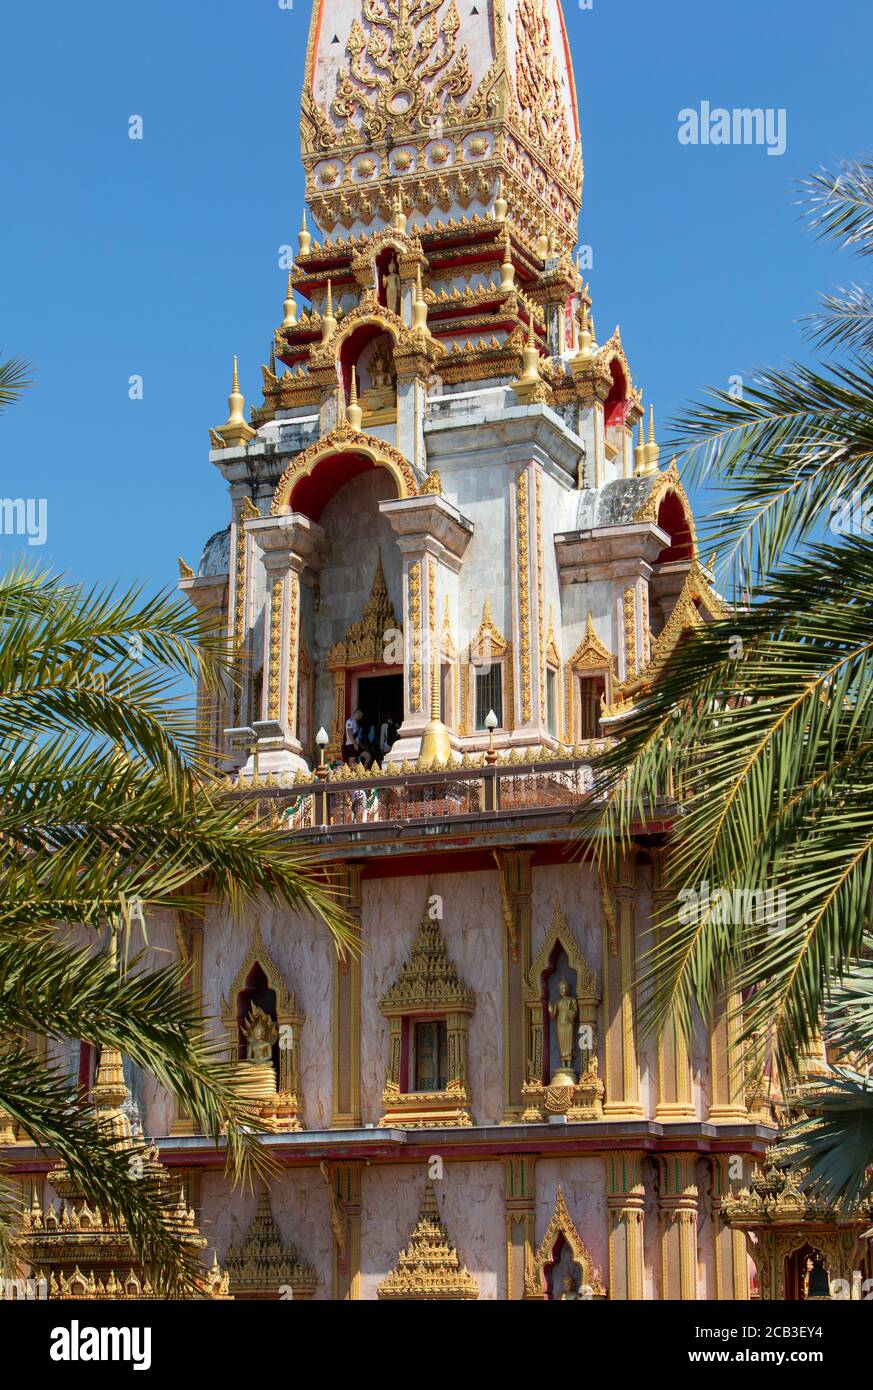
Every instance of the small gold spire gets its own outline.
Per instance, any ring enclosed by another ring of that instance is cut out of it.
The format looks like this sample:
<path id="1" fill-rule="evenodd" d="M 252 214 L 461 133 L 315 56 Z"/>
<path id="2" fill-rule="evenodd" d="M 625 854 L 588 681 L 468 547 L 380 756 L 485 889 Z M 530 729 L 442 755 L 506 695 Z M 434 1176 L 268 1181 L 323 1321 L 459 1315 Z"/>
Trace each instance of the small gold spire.
<path id="1" fill-rule="evenodd" d="M 646 446 L 646 455 L 647 471 L 652 472 L 657 471 L 660 451 L 655 438 L 654 409 L 653 404 L 650 408 L 648 438 Z"/>
<path id="2" fill-rule="evenodd" d="M 420 265 L 416 265 L 416 290 L 413 305 L 413 330 L 427 330 L 427 305 L 423 295 Z"/>
<path id="3" fill-rule="evenodd" d="M 245 400 L 239 388 L 238 359 L 233 357 L 232 389 L 228 399 L 229 415 L 223 426 L 219 427 L 217 432 L 227 445 L 234 446 L 242 444 L 253 437 L 256 432 L 245 421 L 244 412 Z"/>
<path id="4" fill-rule="evenodd" d="M 297 321 L 297 313 L 296 302 L 293 291 L 292 280 L 292 273 L 289 270 L 286 297 L 284 304 L 284 316 L 282 328 L 289 328 L 295 326 Z"/>
<path id="5" fill-rule="evenodd" d="M 515 270 L 512 258 L 509 232 L 507 227 L 504 237 L 504 255 L 501 267 L 501 274 L 500 289 L 505 292 L 512 291 L 515 287 Z"/>
<path id="6" fill-rule="evenodd" d="M 504 196 L 503 183 L 503 179 L 502 174 L 498 176 L 497 192 L 494 205 L 494 216 L 497 221 L 505 221 L 508 210 L 508 203 Z"/>
<path id="7" fill-rule="evenodd" d="M 337 321 L 333 312 L 332 287 L 332 283 L 330 278 L 328 278 L 327 285 L 326 304 L 321 326 L 322 336 L 322 341 L 325 342 L 331 337 L 336 329 Z"/>
<path id="8" fill-rule="evenodd" d="M 350 394 L 346 417 L 351 428 L 357 432 L 361 429 L 363 413 L 358 401 L 356 377 L 356 370 L 353 365 L 351 371 Z"/>
<path id="9" fill-rule="evenodd" d="M 540 232 L 536 240 L 535 247 L 536 254 L 542 259 L 545 259 L 548 254 L 549 246 L 549 241 L 546 229 L 546 224 L 544 220 L 541 224 Z"/>
<path id="10" fill-rule="evenodd" d="M 579 335 L 578 350 L 578 356 L 583 359 L 590 359 L 593 354 L 593 337 L 588 306 L 583 303 L 583 308 L 582 329 Z"/>
<path id="11" fill-rule="evenodd" d="M 533 399 L 535 392 L 541 387 L 540 364 L 539 354 L 536 344 L 533 306 L 528 304 L 528 331 L 527 342 L 522 355 L 522 371 L 518 380 L 512 383 L 512 387 L 519 400 L 526 403 Z"/>
<path id="12" fill-rule="evenodd" d="M 647 447 L 645 437 L 645 421 L 643 416 L 639 423 L 639 441 L 635 448 L 634 453 L 635 475 L 639 477 L 646 475 L 648 471 L 647 464 Z"/>
<path id="13" fill-rule="evenodd" d="M 307 228 L 306 211 L 304 207 L 302 214 L 301 228 L 298 234 L 298 255 L 303 256 L 309 253 L 312 243 L 312 238 Z"/>

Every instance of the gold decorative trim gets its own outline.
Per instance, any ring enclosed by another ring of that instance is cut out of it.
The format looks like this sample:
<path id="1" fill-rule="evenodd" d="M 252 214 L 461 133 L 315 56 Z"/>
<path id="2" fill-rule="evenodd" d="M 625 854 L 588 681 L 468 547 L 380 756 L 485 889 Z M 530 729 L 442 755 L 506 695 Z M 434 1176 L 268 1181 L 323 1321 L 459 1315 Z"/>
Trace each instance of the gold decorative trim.
<path id="1" fill-rule="evenodd" d="M 456 1249 L 450 1246 L 446 1228 L 440 1218 L 434 1188 L 428 1179 L 418 1219 L 412 1231 L 407 1247 L 401 1251 L 395 1267 L 377 1287 L 377 1298 L 381 1300 L 476 1300 L 479 1295 L 478 1285 L 466 1268 L 460 1265 Z"/>
<path id="2" fill-rule="evenodd" d="M 303 1127 L 301 1121 L 303 1106 L 300 1090 L 300 1035 L 306 1016 L 297 1006 L 295 995 L 291 992 L 263 940 L 260 925 L 256 923 L 250 945 L 232 982 L 227 996 L 221 999 L 221 1019 L 225 1028 L 229 1060 L 240 1069 L 250 1064 L 238 1059 L 239 1041 L 238 1037 L 237 996 L 245 989 L 247 978 L 255 964 L 259 965 L 275 995 L 275 1027 L 279 1048 L 279 1072 L 275 1079 L 275 1090 L 271 1097 L 256 1098 L 255 1107 L 260 1117 L 275 1131 L 300 1131 Z M 241 1069 L 239 1074 L 241 1086 L 250 1080 Z M 245 1094 L 253 1094 L 247 1084 Z"/>
<path id="3" fill-rule="evenodd" d="M 268 700 L 267 719 L 277 720 L 279 715 L 280 700 L 282 627 L 284 582 L 281 577 L 273 580 L 271 591 L 270 614 L 270 635 L 268 669 Z"/>
<path id="4" fill-rule="evenodd" d="M 343 639 L 330 650 L 325 660 L 327 670 L 363 665 L 379 665 L 384 663 L 385 635 L 390 630 L 398 631 L 400 626 L 388 593 L 380 555 L 378 555 L 370 595 L 364 606 L 361 620 L 350 625 Z"/>
<path id="5" fill-rule="evenodd" d="M 244 524 L 249 520 L 260 518 L 260 512 L 249 497 L 244 497 L 239 506 L 236 518 L 236 538 L 234 580 L 234 619 L 233 642 L 237 659 L 241 659 L 245 644 L 247 609 L 247 551 L 248 541 Z M 238 683 L 234 691 L 233 707 L 234 711 L 233 721 L 235 726 L 240 724 L 242 692 L 241 687 Z"/>
<path id="6" fill-rule="evenodd" d="M 582 1283 L 589 1298 L 602 1299 L 607 1296 L 602 1280 L 602 1271 L 595 1266 L 592 1258 L 578 1232 L 567 1208 L 563 1187 L 558 1184 L 555 1207 L 548 1226 L 534 1258 L 532 1267 L 525 1279 L 525 1297 L 532 1299 L 546 1299 L 548 1291 L 545 1270 L 553 1263 L 555 1247 L 561 1237 L 570 1248 L 573 1261 L 582 1271 Z M 552 1296 L 555 1301 L 561 1296 L 552 1289 Z"/>
<path id="7" fill-rule="evenodd" d="M 516 496 L 517 518 L 517 559 L 520 647 L 521 709 L 521 723 L 528 723 L 531 718 L 532 707 L 531 698 L 531 646 L 529 588 L 530 583 L 529 564 L 529 531 L 527 470 L 523 469 L 518 473 Z"/>
<path id="8" fill-rule="evenodd" d="M 696 560 L 698 556 L 698 550 L 694 520 L 691 505 L 681 481 L 675 462 L 671 462 L 667 470 L 659 475 L 647 497 L 634 515 L 634 522 L 647 522 L 656 524 L 660 506 L 667 494 L 674 493 L 681 504 L 692 541 L 692 556 Z"/>
<path id="9" fill-rule="evenodd" d="M 322 461 L 337 454 L 362 454 L 373 462 L 374 466 L 386 469 L 394 479 L 398 489 L 398 497 L 403 498 L 418 495 L 418 487 L 410 464 L 403 454 L 393 446 L 377 438 L 351 428 L 347 421 L 341 420 L 331 431 L 292 459 L 280 477 L 271 503 L 270 516 L 282 515 L 289 510 L 291 496 L 298 482 L 304 477 L 311 475 Z"/>
<path id="10" fill-rule="evenodd" d="M 413 1129 L 472 1125 L 467 1084 L 467 1041 L 469 1018 L 475 1007 L 475 994 L 459 977 L 455 963 L 450 959 L 438 919 L 430 917 L 426 904 L 410 955 L 401 968 L 394 982 L 378 1002 L 379 1010 L 390 1023 L 389 1060 L 382 1100 L 385 1111 L 378 1126 Z M 417 1017 L 444 1019 L 447 1027 L 447 1077 L 445 1090 L 427 1092 L 401 1091 L 404 1023 L 408 1029 Z"/>
<path id="11" fill-rule="evenodd" d="M 290 1295 L 295 1300 L 313 1298 L 317 1284 L 316 1270 L 301 1261 L 293 1246 L 284 1243 L 273 1214 L 267 1189 L 262 1185 L 252 1220 L 240 1244 L 230 1246 L 224 1258 L 232 1296 L 239 1298 L 286 1298 Z"/>
<path id="12" fill-rule="evenodd" d="M 630 586 L 624 590 L 623 599 L 624 629 L 624 640 L 626 679 L 631 680 L 637 673 L 637 649 L 635 586 Z"/>
<path id="13" fill-rule="evenodd" d="M 410 636 L 412 644 L 412 657 L 409 667 L 409 706 L 411 711 L 419 713 L 422 709 L 421 624 L 421 605 L 422 563 L 418 559 L 408 566 L 408 603 Z"/>
<path id="14" fill-rule="evenodd" d="M 299 579 L 296 573 L 292 572 L 289 577 L 290 585 L 290 604 L 288 654 L 288 728 L 292 737 L 299 739 L 298 717 L 298 657 L 302 673 L 305 652 L 300 641 L 298 626 L 299 622 Z M 311 738 L 311 718 L 307 719 L 307 728 Z"/>

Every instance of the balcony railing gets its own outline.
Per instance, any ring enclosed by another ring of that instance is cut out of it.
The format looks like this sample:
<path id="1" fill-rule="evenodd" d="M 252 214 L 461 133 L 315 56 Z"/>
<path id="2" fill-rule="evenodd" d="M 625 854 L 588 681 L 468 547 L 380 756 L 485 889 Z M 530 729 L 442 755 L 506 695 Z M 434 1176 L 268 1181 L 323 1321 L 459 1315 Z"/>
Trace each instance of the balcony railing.
<path id="1" fill-rule="evenodd" d="M 490 764 L 480 755 L 431 772 L 406 765 L 387 773 L 375 766 L 369 773 L 346 768 L 300 775 L 300 780 L 285 783 L 272 776 L 247 779 L 236 784 L 236 794 L 258 798 L 260 810 L 295 833 L 377 824 L 392 824 L 498 816 L 520 816 L 526 813 L 564 808 L 571 812 L 594 793 L 591 759 L 610 746 L 610 741 L 598 740 L 563 756 L 520 757 L 514 754 Z"/>

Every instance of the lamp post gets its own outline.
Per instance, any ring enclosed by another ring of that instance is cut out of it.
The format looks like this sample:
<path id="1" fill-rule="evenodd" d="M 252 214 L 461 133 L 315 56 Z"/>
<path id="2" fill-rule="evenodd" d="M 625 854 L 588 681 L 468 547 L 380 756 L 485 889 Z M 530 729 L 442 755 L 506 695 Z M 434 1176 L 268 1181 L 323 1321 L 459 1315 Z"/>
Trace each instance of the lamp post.
<path id="1" fill-rule="evenodd" d="M 494 731 L 498 725 L 498 719 L 493 709 L 490 709 L 485 719 L 485 726 L 489 734 L 489 744 L 486 756 L 486 764 L 491 765 L 495 764 L 497 757 L 494 747 Z"/>
<path id="2" fill-rule="evenodd" d="M 317 772 L 318 777 L 325 777 L 327 770 L 324 763 L 324 757 L 325 749 L 329 742 L 329 735 L 322 725 L 318 730 L 315 740 L 319 750 L 319 762 Z"/>

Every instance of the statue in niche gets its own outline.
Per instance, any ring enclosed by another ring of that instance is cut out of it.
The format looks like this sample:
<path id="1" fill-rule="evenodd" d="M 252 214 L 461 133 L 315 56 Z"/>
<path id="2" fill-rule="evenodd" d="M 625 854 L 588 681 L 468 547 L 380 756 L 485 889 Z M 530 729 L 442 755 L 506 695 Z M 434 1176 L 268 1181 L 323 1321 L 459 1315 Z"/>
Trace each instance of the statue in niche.
<path id="1" fill-rule="evenodd" d="M 272 1063 L 272 1052 L 279 1035 L 273 1019 L 257 1006 L 253 1005 L 247 1020 L 242 1025 L 242 1031 L 246 1041 L 246 1060 L 255 1063 Z"/>
<path id="2" fill-rule="evenodd" d="M 548 1006 L 549 1015 L 556 1020 L 557 1042 L 561 1065 L 552 1075 L 551 1084 L 575 1085 L 577 1080 L 573 1065 L 576 1039 L 575 1034 L 579 1009 L 577 999 L 570 994 L 567 980 L 562 978 L 559 982 L 557 1000 L 550 1002 Z"/>
<path id="3" fill-rule="evenodd" d="M 377 341 L 373 346 L 368 365 L 371 385 L 363 395 L 362 402 L 366 409 L 375 412 L 381 410 L 393 410 L 396 405 L 396 392 L 395 381 L 391 367 L 391 361 L 386 343 Z"/>
<path id="4" fill-rule="evenodd" d="M 590 1286 L 584 1285 L 578 1287 L 572 1274 L 566 1274 L 563 1279 L 562 1286 L 562 1291 L 559 1301 L 586 1301 L 591 1298 L 592 1291 Z"/>
<path id="5" fill-rule="evenodd" d="M 391 313 L 400 316 L 401 283 L 396 258 L 392 256 L 385 278 L 386 305 Z"/>

